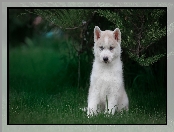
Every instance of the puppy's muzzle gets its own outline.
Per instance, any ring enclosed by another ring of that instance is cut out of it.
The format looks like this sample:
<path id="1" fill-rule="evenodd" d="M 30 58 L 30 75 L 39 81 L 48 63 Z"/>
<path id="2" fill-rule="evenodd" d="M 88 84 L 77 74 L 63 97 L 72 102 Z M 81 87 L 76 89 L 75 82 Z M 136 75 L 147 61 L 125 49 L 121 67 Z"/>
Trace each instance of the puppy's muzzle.
<path id="1" fill-rule="evenodd" d="M 108 61 L 108 57 L 104 57 L 103 60 L 106 64 Z"/>

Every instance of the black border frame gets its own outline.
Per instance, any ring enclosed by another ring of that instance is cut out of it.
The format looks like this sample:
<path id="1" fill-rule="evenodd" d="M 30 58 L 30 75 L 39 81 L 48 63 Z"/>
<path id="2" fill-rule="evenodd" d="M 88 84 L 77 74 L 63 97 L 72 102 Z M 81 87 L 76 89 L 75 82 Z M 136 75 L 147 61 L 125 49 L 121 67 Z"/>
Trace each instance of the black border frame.
<path id="1" fill-rule="evenodd" d="M 166 124 L 10 124 L 9 121 L 9 117 L 10 119 L 9 114 L 9 33 L 8 35 L 9 31 L 9 9 L 37 9 L 35 8 L 40 9 L 67 9 L 65 8 L 72 9 L 96 9 L 100 8 L 102 9 L 106 9 L 110 8 L 111 9 L 115 8 L 128 9 L 133 9 L 131 8 L 136 9 L 165 9 L 166 11 L 166 17 L 167 15 L 167 7 L 7 7 L 7 125 L 167 125 L 167 95 L 166 98 Z M 166 76 L 166 96 L 167 94 L 167 74 Z M 166 74 L 167 72 L 167 55 L 166 57 Z M 167 41 L 167 27 L 166 29 L 166 43 Z M 167 49 L 167 42 L 166 44 L 166 51 Z M 167 17 L 166 19 L 166 25 L 167 23 Z"/>

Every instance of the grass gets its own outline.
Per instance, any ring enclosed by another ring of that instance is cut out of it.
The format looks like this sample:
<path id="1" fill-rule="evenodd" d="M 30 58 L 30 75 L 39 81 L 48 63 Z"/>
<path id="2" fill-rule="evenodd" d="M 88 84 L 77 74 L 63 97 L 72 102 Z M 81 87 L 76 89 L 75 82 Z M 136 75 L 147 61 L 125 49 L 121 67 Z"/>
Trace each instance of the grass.
<path id="1" fill-rule="evenodd" d="M 164 124 L 166 120 L 166 117 L 165 113 L 156 111 L 152 112 L 148 112 L 142 108 L 138 108 L 138 107 L 134 109 L 131 108 L 129 112 L 127 113 L 120 114 L 118 113 L 113 116 L 107 117 L 106 115 L 102 114 L 99 115 L 95 117 L 90 118 L 87 118 L 86 113 L 80 110 L 79 108 L 83 107 L 85 103 L 85 98 L 76 96 L 76 94 L 70 91 L 66 91 L 65 93 L 54 95 L 48 95 L 44 94 L 42 95 L 26 93 L 17 93 L 13 92 L 10 96 L 10 108 L 9 112 L 10 120 L 10 124 Z"/>
<path id="2" fill-rule="evenodd" d="M 91 118 L 87 118 L 86 113 L 79 109 L 87 106 L 87 96 L 89 81 L 84 79 L 87 83 L 82 83 L 80 90 L 77 87 L 77 63 L 75 60 L 76 56 L 70 58 L 66 50 L 60 50 L 51 48 L 37 47 L 38 46 L 30 48 L 16 48 L 10 49 L 9 54 L 9 124 L 166 124 L 166 95 L 162 90 L 158 91 L 146 89 L 142 86 L 146 81 L 151 83 L 152 87 L 155 87 L 156 84 L 152 84 L 154 77 L 144 74 L 134 76 L 134 79 L 131 87 L 126 80 L 126 89 L 129 97 L 130 103 L 130 108 L 129 112 L 117 113 L 113 116 L 107 116 L 101 113 L 97 116 Z M 81 78 L 89 78 L 90 71 L 91 67 L 91 63 L 88 62 L 88 64 L 82 64 L 82 71 Z M 161 89 L 162 85 L 158 83 L 158 87 Z M 150 86 L 148 83 L 146 86 Z"/>

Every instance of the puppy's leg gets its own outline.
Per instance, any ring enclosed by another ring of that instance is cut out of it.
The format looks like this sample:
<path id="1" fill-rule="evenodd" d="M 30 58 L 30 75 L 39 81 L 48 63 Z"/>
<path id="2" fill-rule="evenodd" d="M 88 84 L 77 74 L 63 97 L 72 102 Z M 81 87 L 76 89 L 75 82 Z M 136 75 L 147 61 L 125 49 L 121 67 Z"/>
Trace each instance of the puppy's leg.
<path id="1" fill-rule="evenodd" d="M 106 103 L 105 109 L 105 113 L 112 114 L 113 116 L 117 108 L 117 100 L 113 97 L 109 97 Z"/>
<path id="2" fill-rule="evenodd" d="M 87 116 L 91 116 L 96 115 L 98 111 L 97 112 L 97 108 L 98 102 L 94 101 L 89 101 L 88 104 L 87 112 Z"/>
<path id="3" fill-rule="evenodd" d="M 128 97 L 126 93 L 127 92 L 124 92 L 118 103 L 118 110 L 120 113 L 123 109 L 124 110 L 128 111 L 129 109 L 129 102 Z"/>
<path id="4" fill-rule="evenodd" d="M 97 107 L 99 103 L 99 98 L 97 94 L 95 93 L 91 93 L 90 95 L 89 93 L 88 102 L 87 115 L 88 116 L 96 115 L 98 111 L 96 110 L 98 110 Z"/>

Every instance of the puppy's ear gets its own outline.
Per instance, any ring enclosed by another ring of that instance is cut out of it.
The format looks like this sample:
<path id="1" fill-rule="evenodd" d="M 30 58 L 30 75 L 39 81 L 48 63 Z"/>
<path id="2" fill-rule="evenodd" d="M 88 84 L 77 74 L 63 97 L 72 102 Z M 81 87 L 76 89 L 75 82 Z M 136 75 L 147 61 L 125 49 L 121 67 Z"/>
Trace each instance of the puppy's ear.
<path id="1" fill-rule="evenodd" d="M 101 31 L 99 27 L 97 26 L 95 26 L 94 31 L 94 42 L 95 42 L 99 39 L 101 35 Z"/>
<path id="2" fill-rule="evenodd" d="M 121 33 L 119 29 L 120 28 L 117 28 L 113 31 L 114 37 L 119 44 L 121 44 Z"/>

